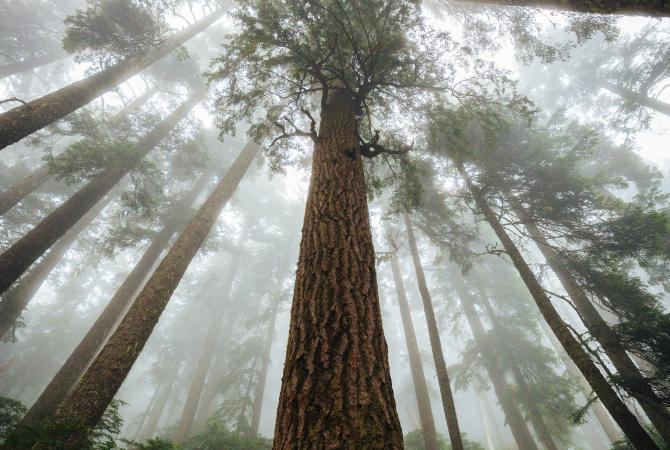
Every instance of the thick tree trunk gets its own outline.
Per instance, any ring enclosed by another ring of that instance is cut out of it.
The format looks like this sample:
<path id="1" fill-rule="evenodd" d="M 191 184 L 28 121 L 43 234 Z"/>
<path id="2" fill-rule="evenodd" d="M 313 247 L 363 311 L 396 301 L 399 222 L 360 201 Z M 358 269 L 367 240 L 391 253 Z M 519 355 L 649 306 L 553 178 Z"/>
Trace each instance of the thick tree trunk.
<path id="1" fill-rule="evenodd" d="M 55 244 L 50 250 L 25 276 L 21 278 L 15 286 L 5 292 L 0 303 L 0 339 L 12 331 L 17 321 L 37 292 L 79 236 L 94 220 L 109 203 L 113 197 L 111 193 L 100 201 L 71 227 Z"/>
<path id="2" fill-rule="evenodd" d="M 251 434 L 254 436 L 258 435 L 266 382 L 267 378 L 274 335 L 276 322 L 280 303 L 278 298 L 271 297 L 272 304 L 270 314 L 270 320 L 264 345 L 258 382 L 255 387 L 254 395 L 254 399 L 250 429 Z"/>
<path id="3" fill-rule="evenodd" d="M 406 213 L 404 217 L 410 250 L 414 264 L 417 281 L 423 304 L 431 346 L 434 361 L 445 415 L 447 423 L 451 445 L 454 450 L 463 450 L 463 445 L 456 410 L 445 360 L 431 298 L 426 282 L 422 264 L 420 258 L 413 229 L 408 215 Z"/>
<path id="4" fill-rule="evenodd" d="M 518 407 L 499 361 L 494 351 L 486 342 L 485 338 L 486 332 L 475 308 L 472 297 L 460 280 L 455 279 L 455 286 L 468 323 L 482 358 L 483 363 L 493 385 L 495 393 L 505 415 L 506 421 L 510 428 L 515 441 L 521 450 L 537 450 L 538 448 Z"/>
<path id="5" fill-rule="evenodd" d="M 463 2 L 525 7 L 542 8 L 571 11 L 602 14 L 613 14 L 640 15 L 658 17 L 666 17 L 670 16 L 670 4 L 664 0 L 458 0 Z"/>
<path id="6" fill-rule="evenodd" d="M 600 80 L 600 85 L 608 91 L 619 96 L 623 99 L 628 102 L 636 103 L 660 113 L 670 116 L 670 104 L 648 96 L 617 85 L 604 80 Z"/>
<path id="7" fill-rule="evenodd" d="M 134 161 L 126 167 L 111 167 L 93 178 L 83 187 L 7 250 L 0 255 L 0 293 L 4 292 L 55 242 L 94 205 L 118 183 L 128 172 L 133 165 L 138 163 L 171 132 L 174 127 L 201 101 L 203 95 L 199 93 L 189 98 L 162 122 L 140 140 L 136 145 L 139 151 Z"/>
<path id="8" fill-rule="evenodd" d="M 126 377 L 149 337 L 183 275 L 217 220 L 223 208 L 232 196 L 260 148 L 251 141 L 245 147 L 222 179 L 191 220 L 150 278 L 107 343 L 93 362 L 77 385 L 57 410 L 55 415 L 56 423 L 53 436 L 53 444 L 45 444 L 42 449 L 83 449 L 89 431 L 100 419 Z M 76 425 L 66 437 L 56 431 L 59 424 L 67 423 Z"/>
<path id="9" fill-rule="evenodd" d="M 538 437 L 547 450 L 558 450 L 553 438 L 550 433 L 536 403 L 532 398 L 530 390 L 523 374 L 517 365 L 512 363 L 510 367 L 515 381 L 518 387 L 523 402 L 526 406 L 530 420 L 536 432 Z M 512 342 L 511 337 L 505 328 L 501 323 L 491 304 L 489 297 L 481 286 L 477 286 L 479 296 L 490 319 L 496 339 L 502 345 Z"/>
<path id="10" fill-rule="evenodd" d="M 34 69 L 57 61 L 63 59 L 67 56 L 63 51 L 55 51 L 47 54 L 31 58 L 2 65 L 0 65 L 0 79 L 24 72 L 26 72 Z"/>
<path id="11" fill-rule="evenodd" d="M 4 215 L 9 210 L 24 199 L 28 195 L 32 193 L 49 179 L 51 176 L 49 169 L 45 164 L 36 169 L 22 180 L 0 195 L 0 215 Z M 139 108 L 158 92 L 157 87 L 152 87 L 139 97 L 128 104 L 119 114 L 127 114 L 134 111 Z"/>
<path id="12" fill-rule="evenodd" d="M 205 29 L 220 18 L 224 14 L 225 10 L 219 10 L 176 34 L 170 38 L 163 44 L 143 55 L 128 58 L 96 74 L 39 98 L 0 114 L 0 150 L 41 129 L 75 111 L 144 69 L 179 47 Z"/>
<path id="13" fill-rule="evenodd" d="M 186 222 L 184 216 L 196 199 L 206 186 L 209 180 L 209 175 L 202 175 L 190 191 L 178 204 L 167 220 L 162 230 L 158 233 L 101 314 L 49 384 L 18 425 L 18 429 L 33 428 L 39 428 L 45 419 L 50 418 L 60 404 L 77 383 L 91 362 L 105 343 L 116 325 L 120 320 L 137 292 L 173 236 Z"/>
<path id="14" fill-rule="evenodd" d="M 409 359 L 413 382 L 415 390 L 425 449 L 428 450 L 439 450 L 438 442 L 430 400 L 419 349 L 403 282 L 397 257 L 393 257 L 391 261 L 392 272 L 401 315 Z"/>
<path id="15" fill-rule="evenodd" d="M 320 130 L 314 152 L 310 187 L 307 201 L 291 315 L 288 343 L 275 429 L 274 450 L 304 450 L 318 448 L 399 449 L 403 447 L 402 433 L 395 406 L 377 288 L 374 253 L 367 202 L 367 193 L 361 156 L 354 150 L 359 148 L 355 102 L 345 90 L 332 88 L 321 114 Z"/>
<path id="16" fill-rule="evenodd" d="M 547 323 L 567 353 L 577 366 L 631 443 L 639 449 L 658 449 L 657 445 L 637 419 L 626 406 L 572 333 L 557 311 L 546 293 L 516 246 L 503 227 L 477 187 L 472 182 L 462 166 L 458 167 L 478 207 L 496 234 L 527 287 Z"/>
<path id="17" fill-rule="evenodd" d="M 524 224 L 529 236 L 533 239 L 563 287 L 570 297 L 591 335 L 597 339 L 621 377 L 631 386 L 631 393 L 640 405 L 666 443 L 670 444 L 670 415 L 666 407 L 647 382 L 637 366 L 623 347 L 616 334 L 602 317 L 595 306 L 573 278 L 561 260 L 559 256 L 529 215 L 518 203 L 508 197 L 512 204 L 516 215 Z"/>
<path id="18" fill-rule="evenodd" d="M 234 256 L 231 260 L 228 270 L 218 291 L 222 298 L 216 299 L 210 315 L 210 323 L 196 368 L 192 379 L 187 397 L 174 437 L 175 442 L 182 442 L 188 439 L 190 434 L 207 375 L 215 352 L 226 308 L 231 302 L 231 290 L 239 265 L 239 257 Z"/>

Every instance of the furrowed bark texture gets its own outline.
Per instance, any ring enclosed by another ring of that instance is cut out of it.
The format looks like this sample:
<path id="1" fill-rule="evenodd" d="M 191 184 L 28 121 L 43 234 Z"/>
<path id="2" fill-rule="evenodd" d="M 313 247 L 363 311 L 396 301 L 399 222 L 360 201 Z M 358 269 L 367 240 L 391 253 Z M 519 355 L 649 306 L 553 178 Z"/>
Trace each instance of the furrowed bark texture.
<path id="1" fill-rule="evenodd" d="M 486 332 L 477 312 L 471 294 L 459 280 L 455 280 L 455 286 L 468 323 L 482 358 L 483 363 L 493 385 L 496 396 L 505 415 L 506 421 L 510 428 L 515 441 L 520 450 L 537 450 L 538 448 L 518 407 L 499 361 L 494 351 L 486 342 L 485 338 Z"/>
<path id="2" fill-rule="evenodd" d="M 599 81 L 603 88 L 621 97 L 626 101 L 636 103 L 660 113 L 670 116 L 670 104 L 648 96 L 614 84 L 603 80 Z"/>
<path id="3" fill-rule="evenodd" d="M 265 385 L 266 384 L 270 360 L 272 345 L 274 337 L 276 321 L 279 310 L 279 300 L 273 297 L 270 315 L 270 320 L 265 341 L 258 381 L 255 387 L 250 430 L 253 436 L 258 435 L 264 395 Z"/>
<path id="4" fill-rule="evenodd" d="M 347 92 L 332 88 L 327 103 L 322 110 L 319 134 L 314 152 L 310 187 L 306 207 L 291 315 L 287 350 L 276 422 L 273 449 L 278 450 L 345 449 L 403 449 L 403 441 L 392 389 L 386 344 L 383 332 L 375 269 L 375 259 L 368 212 L 366 187 L 356 128 L 356 106 Z"/>
<path id="5" fill-rule="evenodd" d="M 0 293 L 4 292 L 52 245 L 75 223 L 122 179 L 129 171 L 131 167 L 113 167 L 102 172 L 93 178 L 77 192 L 13 245 L 0 255 Z M 136 144 L 139 151 L 136 158 L 129 166 L 137 164 L 155 147 L 164 139 L 180 121 L 186 117 L 193 107 L 201 101 L 202 95 L 198 94 L 192 96 Z"/>
<path id="6" fill-rule="evenodd" d="M 67 55 L 63 52 L 54 51 L 44 55 L 7 64 L 0 65 L 0 79 L 24 72 L 26 72 L 65 58 Z"/>
<path id="7" fill-rule="evenodd" d="M 639 403 L 641 407 L 665 442 L 670 444 L 670 415 L 660 399 L 646 381 L 642 373 L 621 344 L 616 334 L 602 317 L 595 306 L 573 278 L 554 249 L 548 242 L 543 234 L 523 208 L 517 202 L 512 202 L 515 214 L 523 223 L 529 235 L 535 242 L 552 270 L 571 299 L 589 331 L 599 342 L 619 374 L 631 388 L 630 392 Z"/>
<path id="8" fill-rule="evenodd" d="M 522 398 L 523 403 L 526 405 L 528 416 L 539 439 L 547 450 L 558 450 L 553 438 L 550 433 L 536 403 L 533 399 L 528 385 L 522 372 L 516 364 L 511 364 L 510 368 Z M 491 304 L 489 297 L 481 286 L 478 286 L 479 297 L 493 326 L 493 332 L 497 341 L 503 344 L 511 342 L 511 337 L 504 326 L 501 323 Z"/>
<path id="9" fill-rule="evenodd" d="M 414 386 L 424 442 L 425 450 L 439 450 L 439 446 L 434 421 L 430 400 L 419 349 L 408 303 L 405 289 L 397 257 L 394 257 L 391 261 L 392 272 L 402 320 L 412 376 Z"/>
<path id="10" fill-rule="evenodd" d="M 57 422 L 75 425 L 73 431 L 67 437 L 56 433 L 52 436 L 54 442 L 39 448 L 60 449 L 77 449 L 84 448 L 88 433 L 100 419 L 117 392 L 141 351 L 183 275 L 243 177 L 259 149 L 258 145 L 249 142 L 186 227 L 143 288 L 117 328 L 77 385 L 57 410 L 55 417 Z"/>
<path id="11" fill-rule="evenodd" d="M 188 439 L 190 434 L 207 375 L 215 352 L 225 312 L 231 301 L 231 290 L 239 265 L 239 257 L 234 256 L 218 291 L 222 294 L 221 298 L 216 299 L 211 312 L 209 328 L 203 344 L 201 353 L 192 378 L 187 397 L 174 437 L 174 442 L 182 442 Z"/>
<path id="12" fill-rule="evenodd" d="M 22 180 L 0 195 L 0 215 L 4 215 L 9 210 L 24 199 L 27 195 L 32 193 L 49 179 L 51 176 L 49 169 L 45 164 L 36 169 Z M 139 108 L 158 92 L 157 88 L 153 87 L 147 91 L 142 95 L 127 105 L 119 114 L 120 115 L 132 112 Z"/>
<path id="13" fill-rule="evenodd" d="M 75 111 L 151 65 L 177 48 L 201 32 L 216 21 L 224 14 L 224 10 L 219 10 L 185 29 L 177 33 L 160 46 L 142 55 L 130 57 L 94 75 L 10 110 L 0 115 L 0 150 L 41 129 Z"/>
<path id="14" fill-rule="evenodd" d="M 412 257 L 416 275 L 417 281 L 423 304 L 431 346 L 434 361 L 445 415 L 447 423 L 451 445 L 454 450 L 463 450 L 463 445 L 457 415 L 446 364 L 443 352 L 431 297 L 427 285 L 413 229 L 408 215 L 406 213 L 404 217 L 410 250 Z"/>
<path id="15" fill-rule="evenodd" d="M 110 202 L 112 198 L 110 194 L 93 207 L 80 219 L 60 238 L 46 255 L 15 285 L 4 294 L 0 303 L 0 338 L 4 336 L 11 331 L 19 317 L 25 310 L 34 296 L 53 270 L 63 258 L 68 250 L 80 235 Z"/>
<path id="16" fill-rule="evenodd" d="M 203 175 L 184 198 L 180 201 L 166 221 L 164 227 L 154 238 L 134 268 L 129 274 L 98 318 L 49 384 L 18 425 L 16 429 L 33 428 L 39 427 L 45 419 L 51 417 L 59 405 L 74 387 L 106 341 L 130 304 L 135 294 L 142 284 L 172 237 L 186 223 L 185 213 L 204 189 L 209 181 L 209 176 Z"/>
<path id="17" fill-rule="evenodd" d="M 590 13 L 607 14 L 620 14 L 641 15 L 657 17 L 666 17 L 670 16 L 670 3 L 664 0 L 459 0 L 470 3 L 474 2 L 488 4 L 525 7 L 542 8 Z"/>
<path id="18" fill-rule="evenodd" d="M 458 167 L 478 207 L 496 234 L 536 303 L 545 320 L 567 353 L 577 366 L 631 443 L 639 449 L 655 449 L 659 448 L 635 416 L 631 412 L 620 398 L 578 341 L 574 336 L 553 305 L 551 301 L 518 249 L 503 227 L 477 187 L 473 185 L 463 166 Z"/>

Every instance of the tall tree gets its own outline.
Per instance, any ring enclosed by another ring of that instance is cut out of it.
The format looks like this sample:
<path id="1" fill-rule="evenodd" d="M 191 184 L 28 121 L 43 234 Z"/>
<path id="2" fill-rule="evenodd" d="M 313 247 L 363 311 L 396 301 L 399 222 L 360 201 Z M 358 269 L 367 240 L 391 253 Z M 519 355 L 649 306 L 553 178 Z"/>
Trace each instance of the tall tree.
<path id="1" fill-rule="evenodd" d="M 192 95 L 164 120 L 150 132 L 135 144 L 135 150 L 128 155 L 125 162 L 114 164 L 102 170 L 83 187 L 7 250 L 0 255 L 0 292 L 4 292 L 55 242 L 80 218 L 107 193 L 155 147 L 166 137 L 179 122 L 185 118 L 188 114 L 203 98 L 205 92 L 199 91 Z"/>
<path id="2" fill-rule="evenodd" d="M 657 17 L 665 17 L 670 16 L 670 5 L 663 1 L 649 0 L 541 0 L 460 0 L 460 1 L 509 6 L 556 9 L 590 13 L 605 14 L 628 14 L 643 15 Z"/>
<path id="3" fill-rule="evenodd" d="M 216 21 L 225 13 L 224 9 L 219 9 L 185 29 L 175 34 L 156 46 L 128 57 L 98 73 L 56 91 L 0 114 L 0 150 L 35 132 L 75 111 L 144 69 L 176 49 L 201 32 Z"/>
<path id="4" fill-rule="evenodd" d="M 462 450 L 463 446 L 453 395 L 451 388 L 447 369 L 434 311 L 431 297 L 427 285 L 423 268 L 421 261 L 415 236 L 411 222 L 408 214 L 404 214 L 404 219 L 410 251 L 414 266 L 418 285 L 422 300 L 427 323 L 432 352 L 437 374 L 442 400 L 445 415 L 449 432 L 452 448 Z"/>
<path id="5" fill-rule="evenodd" d="M 100 419 L 119 389 L 150 335 L 183 275 L 217 220 L 220 213 L 233 194 L 259 150 L 258 145 L 251 140 L 246 146 L 189 223 L 153 273 L 117 328 L 77 385 L 61 405 L 56 412 L 50 441 L 40 444 L 43 449 L 79 449 L 85 446 L 89 431 Z M 68 431 L 64 433 L 58 427 L 69 423 Z"/>

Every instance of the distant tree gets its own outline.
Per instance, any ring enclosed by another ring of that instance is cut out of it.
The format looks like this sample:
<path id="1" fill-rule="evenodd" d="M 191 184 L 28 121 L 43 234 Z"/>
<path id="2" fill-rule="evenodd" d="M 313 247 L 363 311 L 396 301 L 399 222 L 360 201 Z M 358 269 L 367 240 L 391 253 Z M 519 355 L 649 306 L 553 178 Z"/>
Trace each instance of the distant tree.
<path id="1" fill-rule="evenodd" d="M 509 6 L 556 9 L 563 10 L 563 9 L 581 12 L 603 14 L 632 14 L 662 17 L 670 16 L 670 6 L 663 2 L 652 0 L 637 1 L 615 0 L 502 0 L 459 0 L 462 1 L 470 1 L 485 4 L 496 4 Z"/>

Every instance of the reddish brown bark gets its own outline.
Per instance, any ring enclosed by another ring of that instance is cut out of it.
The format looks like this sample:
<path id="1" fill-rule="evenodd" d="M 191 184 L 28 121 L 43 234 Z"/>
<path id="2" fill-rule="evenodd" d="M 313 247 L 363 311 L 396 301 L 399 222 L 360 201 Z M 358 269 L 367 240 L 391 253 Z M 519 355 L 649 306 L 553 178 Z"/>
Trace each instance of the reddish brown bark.
<path id="1" fill-rule="evenodd" d="M 57 208 L 13 245 L 0 255 L 0 293 L 4 293 L 29 267 L 75 223 L 122 179 L 129 171 L 130 167 L 113 167 L 104 171 L 92 179 L 63 204 Z M 155 147 L 163 140 L 181 120 L 185 118 L 195 105 L 199 103 L 203 96 L 201 92 L 190 97 L 162 122 L 140 140 L 136 145 L 139 151 L 133 163 L 137 164 Z"/>
<path id="2" fill-rule="evenodd" d="M 96 74 L 39 98 L 0 114 L 0 150 L 35 132 L 75 111 L 144 69 L 179 47 L 215 22 L 224 14 L 225 10 L 219 10 L 185 29 L 177 33 L 160 46 L 143 55 L 130 57 Z"/>
<path id="3" fill-rule="evenodd" d="M 641 15 L 657 17 L 666 17 L 670 16 L 670 4 L 664 0 L 460 0 L 460 1 L 511 6 L 542 8 L 601 14 L 622 14 Z"/>
<path id="4" fill-rule="evenodd" d="M 311 179 L 305 214 L 291 315 L 285 366 L 275 428 L 274 450 L 299 450 L 347 448 L 366 449 L 402 449 L 403 441 L 392 389 L 385 338 L 383 333 L 375 270 L 375 259 L 368 212 L 366 186 L 357 133 L 356 106 L 350 95 L 343 89 L 332 88 L 321 114 L 321 122 L 313 157 Z"/>
<path id="5" fill-rule="evenodd" d="M 635 416 L 626 406 L 572 333 L 555 308 L 542 286 L 539 282 L 514 243 L 498 220 L 496 215 L 486 201 L 482 193 L 472 182 L 462 166 L 457 165 L 478 207 L 502 244 L 507 253 L 536 303 L 541 313 L 566 352 L 577 366 L 631 443 L 638 448 L 647 449 L 659 449 L 656 444 Z"/>
<path id="6" fill-rule="evenodd" d="M 397 257 L 393 257 L 391 261 L 392 272 L 401 315 L 414 387 L 415 391 L 425 449 L 428 450 L 439 450 L 439 446 L 434 421 L 430 400 L 419 349 L 408 303 L 405 289 Z"/>
<path id="7" fill-rule="evenodd" d="M 417 281 L 423 304 L 431 346 L 434 361 L 445 415 L 447 423 L 451 445 L 454 450 L 463 450 L 463 445 L 456 410 L 445 360 L 431 298 L 427 285 L 414 234 L 408 215 L 406 213 L 404 217 L 410 250 L 414 265 Z"/>
<path id="8" fill-rule="evenodd" d="M 217 220 L 223 208 L 232 196 L 260 148 L 251 141 L 246 146 L 186 227 L 145 285 L 117 328 L 77 385 L 57 410 L 51 440 L 39 448 L 46 449 L 62 449 L 71 450 L 84 448 L 89 430 L 99 421 L 135 362 L 183 275 Z M 58 432 L 58 424 L 67 424 L 72 426 L 70 433 Z"/>

